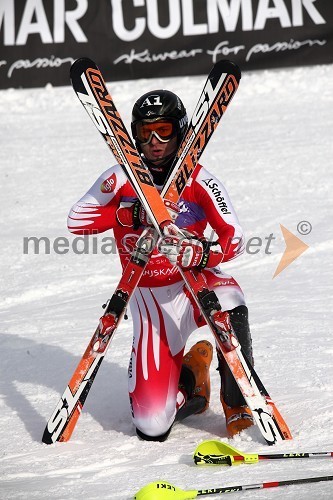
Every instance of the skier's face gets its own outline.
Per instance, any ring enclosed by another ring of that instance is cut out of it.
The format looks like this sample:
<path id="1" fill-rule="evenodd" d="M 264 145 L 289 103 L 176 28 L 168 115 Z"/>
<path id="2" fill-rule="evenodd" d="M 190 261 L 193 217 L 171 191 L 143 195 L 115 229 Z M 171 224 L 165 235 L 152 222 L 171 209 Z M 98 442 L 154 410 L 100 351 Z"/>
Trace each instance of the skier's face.
<path id="1" fill-rule="evenodd" d="M 176 153 L 177 149 L 177 137 L 173 137 L 167 142 L 163 142 L 159 141 L 155 135 L 152 135 L 150 142 L 144 145 L 141 145 L 142 152 L 147 160 L 152 161 L 156 165 L 160 164 L 166 156 Z"/>

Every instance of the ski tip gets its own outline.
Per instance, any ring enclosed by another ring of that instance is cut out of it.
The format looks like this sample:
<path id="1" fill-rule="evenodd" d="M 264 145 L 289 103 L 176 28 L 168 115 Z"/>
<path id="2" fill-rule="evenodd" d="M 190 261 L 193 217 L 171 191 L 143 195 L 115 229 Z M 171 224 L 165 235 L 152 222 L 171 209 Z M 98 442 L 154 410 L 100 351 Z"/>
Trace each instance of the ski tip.
<path id="1" fill-rule="evenodd" d="M 81 57 L 77 59 L 76 59 L 72 65 L 71 67 L 75 67 L 81 65 L 89 65 L 96 66 L 96 63 L 91 59 L 87 57 Z"/>
<path id="2" fill-rule="evenodd" d="M 43 434 L 42 438 L 42 442 L 45 444 L 49 444 L 47 445 L 53 444 L 52 437 L 51 433 L 49 432 L 47 427 L 46 427 Z"/>
<path id="3" fill-rule="evenodd" d="M 98 68 L 95 62 L 89 58 L 85 57 L 81 57 L 81 58 L 76 59 L 70 68 L 70 75 L 71 81 L 79 72 L 79 74 L 85 71 L 89 68 L 98 69 Z"/>
<path id="4" fill-rule="evenodd" d="M 218 61 L 214 64 L 214 68 L 218 68 L 221 72 L 227 72 L 233 74 L 237 80 L 239 82 L 241 78 L 241 71 L 238 65 L 234 62 L 230 60 L 226 59 L 222 59 Z"/>

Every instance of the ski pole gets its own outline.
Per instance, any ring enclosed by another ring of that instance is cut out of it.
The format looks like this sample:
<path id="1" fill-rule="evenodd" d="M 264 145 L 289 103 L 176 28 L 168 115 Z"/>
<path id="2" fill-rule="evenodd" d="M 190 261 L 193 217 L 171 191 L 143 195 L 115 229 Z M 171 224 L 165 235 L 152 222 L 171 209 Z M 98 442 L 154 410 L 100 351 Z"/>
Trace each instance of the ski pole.
<path id="1" fill-rule="evenodd" d="M 325 481 L 329 481 L 333 480 L 333 476 L 322 476 L 320 477 L 315 477 L 268 482 L 248 485 L 231 486 L 214 488 L 209 488 L 201 490 L 183 490 L 165 481 L 158 481 L 148 484 L 137 492 L 134 497 L 135 500 L 184 500 L 196 498 L 200 496 L 221 494 L 256 489 L 262 489 L 281 486 L 292 485 Z"/>
<path id="2" fill-rule="evenodd" d="M 193 458 L 196 465 L 230 465 L 230 466 L 243 463 L 256 463 L 260 460 L 289 459 L 318 458 L 333 457 L 333 452 L 309 452 L 305 453 L 293 452 L 269 454 L 245 453 L 225 443 L 215 440 L 207 440 L 199 444 L 195 450 Z"/>

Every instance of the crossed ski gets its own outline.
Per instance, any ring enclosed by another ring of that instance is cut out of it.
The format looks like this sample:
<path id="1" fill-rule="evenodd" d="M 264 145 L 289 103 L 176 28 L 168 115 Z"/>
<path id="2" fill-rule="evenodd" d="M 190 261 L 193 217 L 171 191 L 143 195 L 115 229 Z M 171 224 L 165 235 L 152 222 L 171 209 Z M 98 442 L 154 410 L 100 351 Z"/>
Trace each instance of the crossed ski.
<path id="1" fill-rule="evenodd" d="M 118 163 L 122 164 L 126 174 L 154 226 L 145 230 L 138 241 L 115 292 L 106 305 L 105 311 L 94 334 L 65 391 L 48 423 L 43 436 L 43 442 L 49 444 L 56 441 L 66 441 L 70 438 L 92 384 L 116 329 L 123 316 L 129 301 L 143 273 L 159 237 L 164 235 L 164 228 L 170 225 L 171 219 L 162 198 L 176 203 L 181 195 L 198 162 L 200 157 L 217 125 L 237 89 L 240 78 L 240 72 L 237 66 L 228 61 L 219 61 L 213 68 L 208 77 L 168 178 L 160 196 L 154 185 L 149 172 L 134 145 L 107 89 L 101 73 L 93 61 L 83 58 L 75 62 L 71 69 L 71 77 L 74 90 L 97 128 L 112 151 Z M 195 270 L 185 271 L 179 268 L 186 285 L 192 294 L 214 336 L 267 443 L 271 444 L 282 439 L 291 439 L 291 434 L 287 426 L 250 363 L 245 359 L 237 340 L 232 348 L 211 319 L 211 311 L 222 310 L 215 293 L 209 290 L 202 274 Z"/>

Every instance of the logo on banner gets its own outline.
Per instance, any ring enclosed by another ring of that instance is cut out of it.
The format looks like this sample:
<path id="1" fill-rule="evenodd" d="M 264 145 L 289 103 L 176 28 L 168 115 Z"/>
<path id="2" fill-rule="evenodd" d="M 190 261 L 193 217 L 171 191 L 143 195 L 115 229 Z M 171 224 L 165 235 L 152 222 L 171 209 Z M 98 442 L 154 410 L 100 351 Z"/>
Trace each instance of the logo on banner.
<path id="1" fill-rule="evenodd" d="M 147 30 L 155 37 L 161 39 L 170 39 L 182 30 L 183 36 L 195 36 L 221 32 L 235 32 L 239 24 L 243 31 L 253 31 L 265 29 L 267 21 L 274 19 L 280 22 L 281 28 L 299 27 L 304 25 L 304 17 L 309 17 L 314 24 L 325 24 L 326 22 L 315 4 L 317 0 L 296 0 L 292 2 L 285 0 L 274 1 L 274 6 L 270 6 L 267 0 L 254 1 L 250 0 L 232 0 L 223 3 L 219 0 L 206 0 L 205 4 L 206 12 L 205 18 L 207 22 L 195 23 L 195 0 L 174 0 L 168 3 L 169 7 L 168 16 L 169 22 L 167 26 L 160 26 L 159 21 L 160 16 L 156 12 L 156 0 L 144 0 L 141 6 L 146 6 L 146 16 L 139 15 L 135 16 L 135 9 L 131 9 L 134 14 L 130 24 L 135 27 L 130 29 L 125 26 L 124 12 L 129 10 L 124 0 L 111 0 L 112 14 L 112 27 L 118 38 L 127 42 L 138 40 Z M 287 7 L 291 8 L 291 16 Z M 223 28 L 219 27 L 222 21 Z"/>
<path id="2" fill-rule="evenodd" d="M 42 44 L 59 43 L 64 43 L 66 30 L 70 31 L 77 43 L 88 42 L 87 38 L 78 22 L 86 13 L 88 6 L 88 0 L 76 0 L 76 8 L 66 10 L 65 2 L 61 2 L 54 0 L 51 2 L 44 2 L 45 4 L 52 3 L 54 8 L 46 10 L 42 1 L 30 0 L 25 1 L 24 9 L 20 18 L 18 18 L 18 14 L 22 10 L 14 7 L 18 4 L 22 4 L 22 0 L 7 0 L 0 3 L 0 25 L 3 29 L 3 42 L 5 46 L 26 45 L 29 36 L 39 34 Z M 15 28 L 19 27 L 15 38 Z"/>

